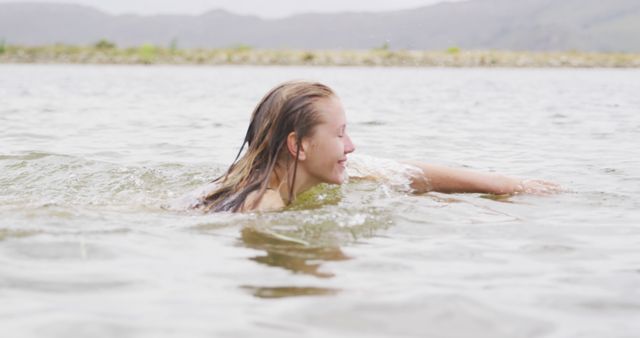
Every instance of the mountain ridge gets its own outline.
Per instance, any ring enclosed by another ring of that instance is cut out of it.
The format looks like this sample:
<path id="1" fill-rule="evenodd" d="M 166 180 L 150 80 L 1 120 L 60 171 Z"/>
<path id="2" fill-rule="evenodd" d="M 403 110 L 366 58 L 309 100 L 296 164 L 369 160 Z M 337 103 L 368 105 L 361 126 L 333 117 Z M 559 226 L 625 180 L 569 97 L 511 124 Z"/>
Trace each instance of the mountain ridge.
<path id="1" fill-rule="evenodd" d="M 606 2 L 595 0 L 474 0 L 463 2 L 445 2 L 408 10 L 398 10 L 386 12 L 347 12 L 331 14 L 305 13 L 278 19 L 266 19 L 251 15 L 240 15 L 221 9 L 213 9 L 198 15 L 162 14 L 149 16 L 132 14 L 112 15 L 89 6 L 70 4 L 18 3 L 0 3 L 0 39 L 9 44 L 30 46 L 60 43 L 82 45 L 92 44 L 101 39 L 106 39 L 124 47 L 146 44 L 166 45 L 177 42 L 180 48 L 220 48 L 238 45 L 248 45 L 256 48 L 331 49 L 369 49 L 384 46 L 393 49 L 439 50 L 455 46 L 464 49 L 526 50 L 533 51 L 574 50 L 605 52 L 640 52 L 640 0 L 610 0 Z"/>

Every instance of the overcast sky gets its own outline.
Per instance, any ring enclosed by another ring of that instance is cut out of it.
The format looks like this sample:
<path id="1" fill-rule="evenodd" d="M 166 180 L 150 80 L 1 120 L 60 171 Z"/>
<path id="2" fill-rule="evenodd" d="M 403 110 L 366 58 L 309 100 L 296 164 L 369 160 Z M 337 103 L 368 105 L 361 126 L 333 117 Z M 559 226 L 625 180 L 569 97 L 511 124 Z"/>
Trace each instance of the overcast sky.
<path id="1" fill-rule="evenodd" d="M 113 14 L 133 13 L 138 14 L 157 14 L 161 13 L 182 14 L 200 14 L 211 9 L 221 8 L 239 14 L 249 14 L 269 18 L 277 18 L 299 13 L 310 12 L 372 11 L 381 11 L 414 8 L 445 1 L 457 1 L 455 0 L 318 0 L 314 1 L 304 0 L 152 0 L 53 0 L 0 0 L 2 2 L 24 3 L 28 2 L 71 3 L 91 6 Z"/>

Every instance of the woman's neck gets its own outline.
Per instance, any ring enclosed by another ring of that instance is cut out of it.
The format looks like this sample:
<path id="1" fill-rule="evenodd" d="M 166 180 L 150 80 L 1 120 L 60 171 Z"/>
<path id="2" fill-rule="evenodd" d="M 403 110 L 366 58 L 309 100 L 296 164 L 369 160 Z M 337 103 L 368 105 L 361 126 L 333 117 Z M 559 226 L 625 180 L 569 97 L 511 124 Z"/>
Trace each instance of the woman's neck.
<path id="1" fill-rule="evenodd" d="M 294 184 L 292 190 L 289 182 L 294 179 L 293 177 L 294 167 L 294 163 L 289 163 L 291 164 L 287 167 L 279 165 L 274 168 L 274 172 L 271 176 L 269 188 L 275 190 L 280 196 L 285 204 L 294 200 L 297 195 L 305 191 L 318 184 L 317 180 L 313 179 L 305 170 L 303 170 L 299 164 L 296 172 Z"/>

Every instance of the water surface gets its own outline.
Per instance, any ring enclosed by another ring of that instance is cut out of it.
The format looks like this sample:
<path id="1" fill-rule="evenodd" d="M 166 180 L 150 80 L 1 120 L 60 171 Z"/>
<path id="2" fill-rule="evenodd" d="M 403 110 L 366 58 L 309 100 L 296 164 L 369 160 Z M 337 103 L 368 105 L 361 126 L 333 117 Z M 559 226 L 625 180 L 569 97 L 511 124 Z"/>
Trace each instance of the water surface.
<path id="1" fill-rule="evenodd" d="M 505 337 L 634 337 L 640 330 L 640 150 L 640 74 L 639 70 L 342 68 L 0 65 L 0 326 L 4 335 L 15 337 L 84 337 L 243 336 L 265 334 L 276 337 L 322 336 Z M 165 210 L 162 205 L 216 177 L 229 164 L 240 146 L 252 109 L 266 91 L 280 82 L 297 78 L 321 80 L 334 88 L 343 99 L 356 152 L 384 158 L 417 160 L 555 181 L 570 189 L 561 195 L 496 198 L 475 194 L 437 194 L 409 195 L 386 185 L 357 180 L 341 187 L 321 186 L 287 211 L 257 215 L 202 214 Z"/>

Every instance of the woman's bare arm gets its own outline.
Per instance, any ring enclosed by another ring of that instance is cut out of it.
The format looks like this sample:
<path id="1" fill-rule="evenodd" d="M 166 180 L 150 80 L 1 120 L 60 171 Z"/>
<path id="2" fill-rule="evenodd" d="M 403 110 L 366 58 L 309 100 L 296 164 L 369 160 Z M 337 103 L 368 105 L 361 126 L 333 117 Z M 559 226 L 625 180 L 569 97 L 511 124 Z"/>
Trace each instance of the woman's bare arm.
<path id="1" fill-rule="evenodd" d="M 492 173 L 485 173 L 473 171 L 465 169 L 461 169 L 412 161 L 406 161 L 406 163 L 421 169 L 422 175 L 418 174 L 413 175 L 411 187 L 417 192 L 425 192 L 432 191 L 448 193 L 472 193 L 507 194 L 523 193 L 544 194 L 559 192 L 561 188 L 556 184 L 551 182 L 540 180 L 523 180 Z"/>

